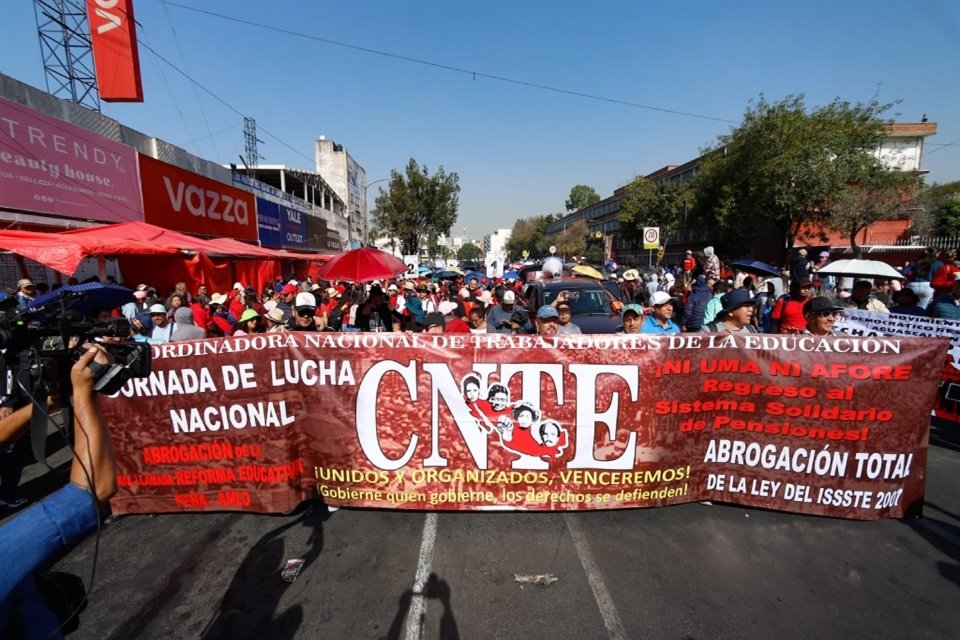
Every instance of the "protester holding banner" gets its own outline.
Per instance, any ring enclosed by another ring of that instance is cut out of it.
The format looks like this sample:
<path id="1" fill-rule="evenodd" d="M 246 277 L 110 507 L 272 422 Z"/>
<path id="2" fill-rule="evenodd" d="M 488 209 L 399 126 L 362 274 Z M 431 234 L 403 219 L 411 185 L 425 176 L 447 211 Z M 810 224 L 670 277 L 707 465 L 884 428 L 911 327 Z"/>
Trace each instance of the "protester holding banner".
<path id="1" fill-rule="evenodd" d="M 300 292 L 295 299 L 295 305 L 293 309 L 293 317 L 288 328 L 292 331 L 320 331 L 324 328 L 317 324 L 318 319 L 323 320 L 316 316 L 316 300 L 314 296 L 307 292 Z M 240 322 L 241 328 L 243 328 L 243 321 Z"/>
<path id="2" fill-rule="evenodd" d="M 732 333 L 739 334 L 758 333 L 757 329 L 752 322 L 754 311 L 754 301 L 747 289 L 739 288 L 725 294 L 721 300 L 723 306 L 715 321 L 703 326 L 702 332 L 713 333 Z"/>
<path id="3" fill-rule="evenodd" d="M 622 323 L 621 332 L 625 334 L 637 334 L 641 333 L 641 327 L 644 316 L 643 309 L 639 304 L 632 303 L 625 306 L 621 313 Z"/>
<path id="4" fill-rule="evenodd" d="M 538 335 L 555 335 L 559 333 L 559 314 L 556 308 L 550 305 L 544 305 L 537 311 L 536 318 L 536 331 Z"/>
<path id="5" fill-rule="evenodd" d="M 650 297 L 651 313 L 644 320 L 641 327 L 641 333 L 648 334 L 660 334 L 660 335 L 680 333 L 680 328 L 672 319 L 674 312 L 671 295 L 663 291 L 657 291 Z"/>
<path id="6" fill-rule="evenodd" d="M 835 305 L 827 298 L 822 296 L 818 296 L 810 300 L 805 307 L 804 313 L 807 325 L 804 333 L 818 336 L 837 335 L 841 334 L 835 327 L 838 312 L 842 308 Z"/>

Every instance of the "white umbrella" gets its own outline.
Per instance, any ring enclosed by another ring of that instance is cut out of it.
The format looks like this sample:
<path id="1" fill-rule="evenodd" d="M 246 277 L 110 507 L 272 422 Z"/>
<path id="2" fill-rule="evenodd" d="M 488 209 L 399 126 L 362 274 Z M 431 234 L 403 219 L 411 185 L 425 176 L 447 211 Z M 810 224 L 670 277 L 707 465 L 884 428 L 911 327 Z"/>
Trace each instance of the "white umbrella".
<path id="1" fill-rule="evenodd" d="M 834 261 L 818 269 L 818 273 L 826 275 L 834 275 L 844 277 L 887 278 L 899 279 L 904 276 L 885 262 L 873 260 L 845 259 Z"/>

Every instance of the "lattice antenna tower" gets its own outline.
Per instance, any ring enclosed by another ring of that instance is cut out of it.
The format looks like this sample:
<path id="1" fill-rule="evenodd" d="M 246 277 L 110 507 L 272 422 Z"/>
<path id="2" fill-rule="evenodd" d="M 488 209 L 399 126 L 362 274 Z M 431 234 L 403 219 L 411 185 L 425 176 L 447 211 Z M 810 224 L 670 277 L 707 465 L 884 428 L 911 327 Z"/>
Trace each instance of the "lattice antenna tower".
<path id="1" fill-rule="evenodd" d="M 244 117 L 244 121 L 245 159 L 248 168 L 254 168 L 258 165 L 258 161 L 261 157 L 258 152 L 258 143 L 264 141 L 257 139 L 256 128 L 256 123 L 254 118 Z"/>
<path id="2" fill-rule="evenodd" d="M 35 15 L 48 93 L 60 98 L 69 100 L 98 112 L 102 110 L 93 65 L 92 45 L 90 40 L 85 0 L 34 0 Z"/>

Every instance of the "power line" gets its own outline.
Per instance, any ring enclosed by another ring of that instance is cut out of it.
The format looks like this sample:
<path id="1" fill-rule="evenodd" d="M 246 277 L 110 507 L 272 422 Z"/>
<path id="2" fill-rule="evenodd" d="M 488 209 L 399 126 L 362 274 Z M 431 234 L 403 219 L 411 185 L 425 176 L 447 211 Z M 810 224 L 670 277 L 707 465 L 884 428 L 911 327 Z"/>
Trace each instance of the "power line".
<path id="1" fill-rule="evenodd" d="M 235 17 L 181 4 L 167 0 L 161 0 L 161 2 L 186 10 L 250 26 L 319 42 L 330 45 L 394 59 L 468 75 L 474 79 L 481 78 L 552 92 L 665 113 L 732 124 L 737 124 L 737 122 L 727 119 L 638 103 L 565 89 L 467 69 L 445 64 L 411 57 L 338 41 Z"/>
<path id="2" fill-rule="evenodd" d="M 174 41 L 176 45 L 182 63 L 187 72 L 190 72 L 189 65 L 181 47 L 178 34 L 169 12 L 166 4 L 163 4 L 164 13 L 174 37 Z M 195 88 L 193 87 L 193 95 L 201 114 L 203 121 L 208 133 L 216 155 L 220 155 L 215 139 L 213 135 L 203 107 Z"/>
<path id="3" fill-rule="evenodd" d="M 156 57 L 197 87 L 209 95 L 228 109 L 241 117 L 248 117 L 248 116 L 221 98 L 195 79 L 172 63 L 150 46 L 141 42 L 145 48 L 149 50 Z M 262 127 L 257 127 L 261 131 L 291 151 L 305 159 L 312 164 L 316 160 L 308 156 Z"/>
<path id="4" fill-rule="evenodd" d="M 928 156 L 944 149 L 952 146 L 956 146 L 960 143 L 960 139 L 948 143 L 938 144 L 939 148 L 924 152 L 924 156 Z M 932 146 L 936 143 L 928 143 Z"/>

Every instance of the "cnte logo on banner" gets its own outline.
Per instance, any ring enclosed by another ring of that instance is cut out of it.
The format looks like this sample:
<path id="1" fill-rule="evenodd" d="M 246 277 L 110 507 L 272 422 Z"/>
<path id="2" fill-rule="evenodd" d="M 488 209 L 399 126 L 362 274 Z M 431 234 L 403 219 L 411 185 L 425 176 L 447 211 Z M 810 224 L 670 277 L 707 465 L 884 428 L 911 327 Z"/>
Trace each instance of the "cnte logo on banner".
<path id="1" fill-rule="evenodd" d="M 192 215 L 201 217 L 244 225 L 248 223 L 247 201 L 236 199 L 228 195 L 194 185 L 188 185 L 179 180 L 175 189 L 169 177 L 164 176 L 163 180 L 171 206 L 175 212 L 180 213 L 185 205 Z"/>

